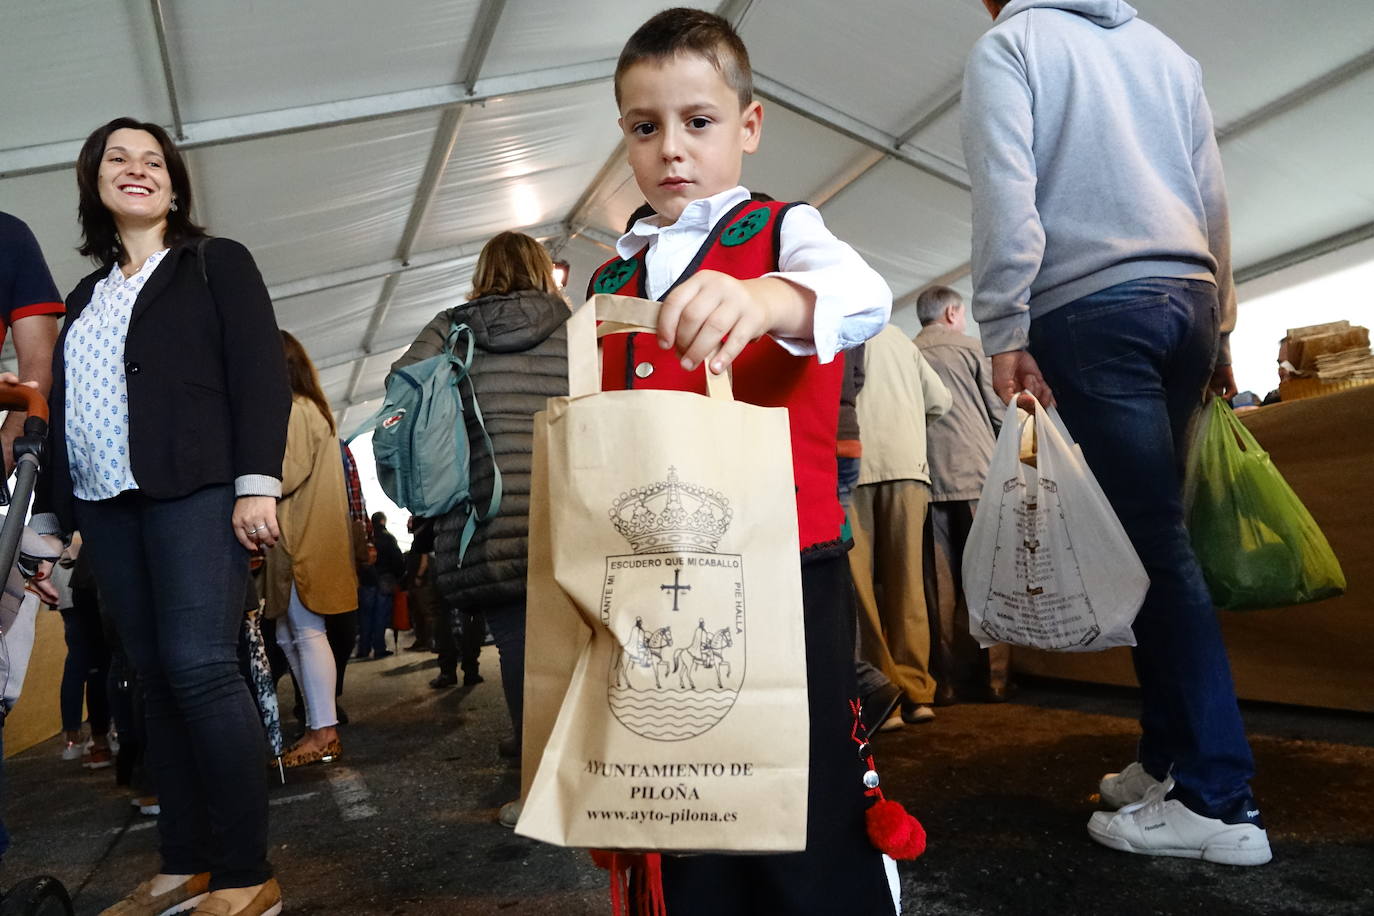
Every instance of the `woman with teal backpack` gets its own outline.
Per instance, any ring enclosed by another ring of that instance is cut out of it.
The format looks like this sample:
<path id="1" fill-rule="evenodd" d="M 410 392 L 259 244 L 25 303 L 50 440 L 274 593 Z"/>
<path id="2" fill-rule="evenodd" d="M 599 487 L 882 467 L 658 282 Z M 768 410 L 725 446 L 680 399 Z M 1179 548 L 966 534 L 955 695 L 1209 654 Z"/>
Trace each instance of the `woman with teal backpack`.
<path id="1" fill-rule="evenodd" d="M 529 486 L 534 413 L 544 408 L 547 398 L 567 394 L 566 337 L 564 325 L 571 312 L 553 275 L 552 258 L 537 240 L 517 232 L 503 232 L 489 241 L 480 253 L 468 302 L 437 314 L 392 368 L 392 373 L 443 352 L 455 324 L 471 329 L 474 344 L 468 375 L 480 411 L 466 410 L 470 448 L 470 502 L 477 507 L 488 507 L 499 470 L 501 493 L 499 508 L 475 530 L 464 552 L 462 544 L 471 513 L 461 504 L 437 518 L 435 568 L 441 594 L 452 607 L 483 612 L 499 652 L 503 686 L 514 729 L 513 737 L 499 743 L 503 756 L 518 757 L 522 720 L 524 638 Z M 514 809 L 507 807 L 502 815 L 512 826 Z M 479 423 L 483 423 L 491 444 L 488 449 Z"/>

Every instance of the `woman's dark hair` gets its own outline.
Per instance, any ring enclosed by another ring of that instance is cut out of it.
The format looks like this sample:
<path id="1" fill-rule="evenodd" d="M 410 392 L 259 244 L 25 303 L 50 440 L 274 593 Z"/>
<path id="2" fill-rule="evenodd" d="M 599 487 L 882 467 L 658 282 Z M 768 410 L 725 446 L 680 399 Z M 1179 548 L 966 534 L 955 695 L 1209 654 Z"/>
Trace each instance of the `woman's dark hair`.
<path id="1" fill-rule="evenodd" d="M 329 403 L 323 391 L 316 368 L 299 340 L 287 331 L 281 331 L 289 384 L 293 394 L 305 397 L 314 403 L 328 422 L 331 432 L 335 434 L 336 428 Z"/>
<path id="2" fill-rule="evenodd" d="M 79 154 L 76 167 L 79 193 L 78 217 L 82 228 L 82 243 L 77 251 L 102 265 L 121 263 L 127 255 L 118 236 L 113 217 L 100 198 L 98 177 L 109 136 L 119 129 L 140 130 L 152 135 L 161 148 L 176 207 L 167 214 L 167 228 L 162 239 L 168 247 L 189 240 L 206 236 L 206 230 L 192 221 L 192 190 L 185 163 L 173 140 L 161 126 L 127 117 L 117 118 L 98 128 L 87 138 Z"/>

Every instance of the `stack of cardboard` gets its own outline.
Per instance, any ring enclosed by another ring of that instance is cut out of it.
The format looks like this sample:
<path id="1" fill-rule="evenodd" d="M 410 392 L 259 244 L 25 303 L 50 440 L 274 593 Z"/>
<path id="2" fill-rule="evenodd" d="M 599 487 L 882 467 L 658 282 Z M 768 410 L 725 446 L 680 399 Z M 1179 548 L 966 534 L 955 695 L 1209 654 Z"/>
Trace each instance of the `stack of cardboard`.
<path id="1" fill-rule="evenodd" d="M 1345 356 L 1353 351 L 1362 351 L 1368 356 L 1370 342 L 1368 329 L 1362 326 L 1353 326 L 1347 321 L 1343 321 L 1292 329 L 1288 330 L 1288 359 L 1300 373 L 1309 375 L 1317 372 L 1319 368 L 1317 363 L 1318 357 Z"/>
<path id="2" fill-rule="evenodd" d="M 1279 391 L 1284 401 L 1326 393 L 1374 381 L 1374 356 L 1371 352 L 1369 330 L 1365 327 L 1351 324 L 1346 320 L 1326 324 L 1290 329 L 1287 340 L 1288 361 L 1295 367 L 1298 376 L 1282 383 Z"/>
<path id="3" fill-rule="evenodd" d="M 1353 379 L 1365 379 L 1374 378 L 1374 355 L 1369 347 L 1350 349 L 1335 353 L 1319 355 L 1316 359 L 1317 377 L 1322 380 Z"/>

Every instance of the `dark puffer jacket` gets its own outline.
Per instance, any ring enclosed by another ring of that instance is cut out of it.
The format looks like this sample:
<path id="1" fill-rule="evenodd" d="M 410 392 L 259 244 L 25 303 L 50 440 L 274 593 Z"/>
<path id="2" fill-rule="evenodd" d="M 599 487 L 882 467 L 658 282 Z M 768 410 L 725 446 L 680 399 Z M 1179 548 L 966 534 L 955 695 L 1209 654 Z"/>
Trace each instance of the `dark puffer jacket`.
<path id="1" fill-rule="evenodd" d="M 392 366 L 392 371 L 441 353 L 452 320 L 472 327 L 476 341 L 471 372 L 478 402 L 502 477 L 503 497 L 497 516 L 478 528 L 460 569 L 458 562 L 459 541 L 467 516 L 465 508 L 456 509 L 437 520 L 435 558 L 438 588 L 449 603 L 476 612 L 523 601 L 526 583 L 528 525 L 533 414 L 545 407 L 546 398 L 568 394 L 565 324 L 571 309 L 562 298 L 533 290 L 483 297 L 439 314 L 423 329 L 409 349 Z M 484 454 L 480 432 L 470 412 L 468 430 L 473 452 L 471 475 L 475 503 L 484 508 L 492 490 L 491 456 Z"/>

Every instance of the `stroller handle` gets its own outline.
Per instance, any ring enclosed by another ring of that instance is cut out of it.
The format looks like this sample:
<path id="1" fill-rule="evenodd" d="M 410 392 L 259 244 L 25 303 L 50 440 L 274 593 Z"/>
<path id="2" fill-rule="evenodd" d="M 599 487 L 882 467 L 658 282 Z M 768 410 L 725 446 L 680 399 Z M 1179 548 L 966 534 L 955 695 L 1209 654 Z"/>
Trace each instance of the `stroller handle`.
<path id="1" fill-rule="evenodd" d="M 46 423 L 48 419 L 48 406 L 46 397 L 36 389 L 21 384 L 0 383 L 0 407 L 24 409 L 31 417 L 39 418 Z"/>

